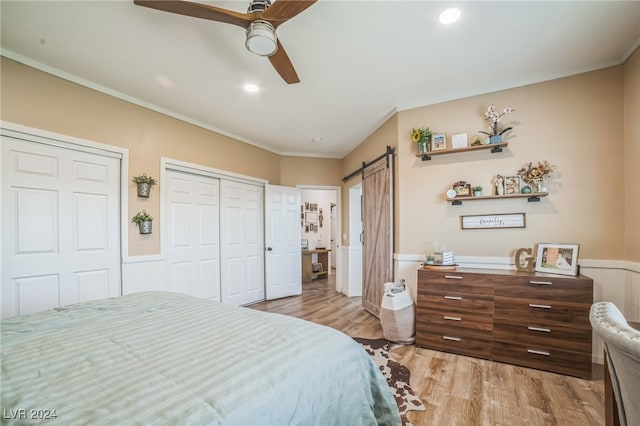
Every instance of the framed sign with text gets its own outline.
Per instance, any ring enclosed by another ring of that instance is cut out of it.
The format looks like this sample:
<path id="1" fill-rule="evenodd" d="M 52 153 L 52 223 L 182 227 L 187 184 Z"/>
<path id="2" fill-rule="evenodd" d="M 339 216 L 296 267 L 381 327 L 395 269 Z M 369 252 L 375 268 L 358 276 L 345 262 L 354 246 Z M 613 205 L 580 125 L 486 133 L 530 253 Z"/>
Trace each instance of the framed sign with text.
<path id="1" fill-rule="evenodd" d="M 526 228 L 526 220 L 525 213 L 512 213 L 510 214 L 475 215 L 461 216 L 461 229 L 484 229 L 507 228 Z"/>

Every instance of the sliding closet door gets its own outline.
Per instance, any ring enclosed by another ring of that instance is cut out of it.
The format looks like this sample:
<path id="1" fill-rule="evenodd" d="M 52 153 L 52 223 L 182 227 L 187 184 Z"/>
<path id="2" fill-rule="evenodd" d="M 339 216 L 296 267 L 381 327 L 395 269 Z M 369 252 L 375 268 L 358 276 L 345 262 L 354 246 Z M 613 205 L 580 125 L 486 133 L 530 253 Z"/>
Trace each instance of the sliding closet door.
<path id="1" fill-rule="evenodd" d="M 223 179 L 221 183 L 221 220 L 220 224 L 221 234 L 221 295 L 223 303 L 233 305 L 244 305 L 264 300 L 265 295 L 264 282 L 264 265 L 263 186 L 249 184 Z"/>
<path id="2" fill-rule="evenodd" d="M 216 178 L 179 171 L 167 170 L 163 184 L 166 191 L 166 239 L 169 288 L 173 291 L 180 292 L 204 298 L 220 301 L 220 255 L 219 232 L 219 191 L 220 181 Z"/>
<path id="3" fill-rule="evenodd" d="M 43 143 L 30 142 L 2 136 L 2 206 L 1 211 L 2 243 L 1 292 L 3 317 L 35 312 L 68 304 L 121 295 L 120 266 L 120 158 Z"/>
<path id="4" fill-rule="evenodd" d="M 389 155 L 364 169 L 362 187 L 363 245 L 363 289 L 362 302 L 364 309 L 378 317 L 384 291 L 384 283 L 393 280 L 393 202 L 393 156 Z"/>

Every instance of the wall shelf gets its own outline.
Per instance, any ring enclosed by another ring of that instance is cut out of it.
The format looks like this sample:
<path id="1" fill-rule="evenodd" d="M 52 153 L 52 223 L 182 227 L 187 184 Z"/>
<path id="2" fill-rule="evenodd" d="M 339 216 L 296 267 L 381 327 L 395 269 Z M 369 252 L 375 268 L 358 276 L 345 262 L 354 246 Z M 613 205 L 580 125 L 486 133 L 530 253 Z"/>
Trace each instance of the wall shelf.
<path id="1" fill-rule="evenodd" d="M 456 153 L 483 150 L 490 149 L 491 153 L 495 153 L 502 152 L 502 148 L 507 146 L 509 142 L 505 142 L 498 144 L 491 144 L 472 146 L 464 148 L 453 149 L 449 149 L 437 151 L 431 151 L 426 154 L 422 154 L 418 153 L 415 155 L 425 161 L 431 160 L 432 157 L 436 155 L 440 155 Z"/>
<path id="2" fill-rule="evenodd" d="M 529 202 L 539 202 L 541 198 L 547 196 L 549 192 L 542 192 L 540 193 L 536 193 L 522 194 L 522 193 L 510 195 L 496 195 L 473 197 L 475 196 L 470 196 L 451 198 L 447 198 L 447 202 L 451 202 L 452 205 L 461 205 L 463 201 L 488 200 L 502 199 L 513 198 L 527 198 Z"/>

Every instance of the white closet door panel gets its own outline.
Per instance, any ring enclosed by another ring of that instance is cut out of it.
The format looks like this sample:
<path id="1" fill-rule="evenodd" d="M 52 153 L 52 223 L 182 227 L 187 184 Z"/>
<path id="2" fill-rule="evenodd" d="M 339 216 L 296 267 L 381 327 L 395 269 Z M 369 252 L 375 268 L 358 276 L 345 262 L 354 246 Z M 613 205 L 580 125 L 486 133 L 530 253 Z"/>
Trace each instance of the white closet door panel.
<path id="1" fill-rule="evenodd" d="M 58 253 L 58 191 L 14 187 L 10 190 L 13 192 L 11 207 L 11 217 L 15 219 L 16 240 L 13 254 L 23 256 L 31 254 Z"/>
<path id="2" fill-rule="evenodd" d="M 220 301 L 220 274 L 219 197 L 219 180 L 215 178 L 167 169 L 165 177 L 167 188 L 166 204 L 168 213 L 166 234 L 167 238 L 170 287 L 175 291 Z"/>
<path id="3" fill-rule="evenodd" d="M 265 236 L 267 249 L 265 253 L 266 271 L 266 299 L 272 299 L 302 294 L 301 262 L 301 234 L 300 219 L 301 193 L 300 189 L 270 185 L 266 185 L 265 190 Z"/>
<path id="4" fill-rule="evenodd" d="M 264 280 L 263 187 L 249 184 L 226 180 L 221 180 L 221 210 L 222 214 L 220 221 L 223 232 L 221 242 L 221 296 L 223 304 L 242 305 L 264 300 Z"/>
<path id="5" fill-rule="evenodd" d="M 15 295 L 17 300 L 19 314 L 28 314 L 61 306 L 59 297 L 60 277 L 57 273 L 53 275 L 48 275 L 20 278 L 13 280 L 12 285 L 15 289 Z"/>
<path id="6" fill-rule="evenodd" d="M 2 137 L 2 200 L 1 217 L 3 231 L 2 248 L 2 317 L 34 312 L 53 307 L 88 300 L 120 295 L 120 210 L 119 201 L 120 179 L 120 159 L 46 144 Z"/>

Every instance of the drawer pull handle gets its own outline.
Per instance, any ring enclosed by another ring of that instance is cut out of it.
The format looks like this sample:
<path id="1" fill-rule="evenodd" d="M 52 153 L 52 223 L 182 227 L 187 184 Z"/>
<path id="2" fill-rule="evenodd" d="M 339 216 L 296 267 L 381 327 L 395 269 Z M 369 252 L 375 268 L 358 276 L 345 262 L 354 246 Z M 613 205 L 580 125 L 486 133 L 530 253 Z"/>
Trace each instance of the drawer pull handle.
<path id="1" fill-rule="evenodd" d="M 461 340 L 460 338 L 447 336 L 443 336 L 443 339 L 446 340 L 455 341 L 460 342 Z"/>
<path id="2" fill-rule="evenodd" d="M 462 321 L 461 320 L 461 318 L 457 317 L 445 316 L 442 317 L 446 320 Z"/>
<path id="3" fill-rule="evenodd" d="M 530 281 L 530 284 L 533 285 L 550 285 L 554 284 L 552 282 L 544 281 Z"/>
<path id="4" fill-rule="evenodd" d="M 551 305 L 533 304 L 530 303 L 529 306 L 531 308 L 549 309 L 553 308 L 551 306 Z"/>
<path id="5" fill-rule="evenodd" d="M 462 300 L 462 297 L 458 296 L 446 296 L 445 294 L 444 298 L 450 300 Z"/>
<path id="6" fill-rule="evenodd" d="M 550 356 L 550 354 L 549 352 L 536 350 L 528 349 L 527 352 L 533 354 L 539 355 Z"/>
<path id="7" fill-rule="evenodd" d="M 544 328 L 538 327 L 528 326 L 528 330 L 533 331 L 550 333 L 551 331 L 552 330 L 548 328 Z"/>
<path id="8" fill-rule="evenodd" d="M 461 280 L 464 278 L 461 276 L 445 275 L 444 279 L 454 279 Z"/>

